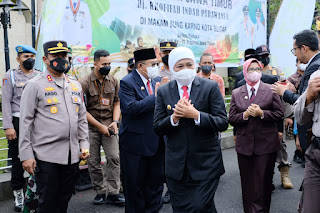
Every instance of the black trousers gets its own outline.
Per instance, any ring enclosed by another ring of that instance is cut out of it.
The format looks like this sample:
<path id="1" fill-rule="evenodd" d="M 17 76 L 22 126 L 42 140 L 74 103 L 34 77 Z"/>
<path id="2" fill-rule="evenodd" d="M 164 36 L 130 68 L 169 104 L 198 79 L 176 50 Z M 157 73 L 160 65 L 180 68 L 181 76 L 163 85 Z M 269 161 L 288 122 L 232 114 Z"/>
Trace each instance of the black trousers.
<path id="1" fill-rule="evenodd" d="M 163 171 L 163 167 L 164 155 L 163 150 L 159 149 L 157 153 L 153 156 L 146 156 L 136 155 L 125 151 L 120 148 L 120 153 L 121 169 L 123 177 L 124 182 L 123 182 L 125 198 L 126 199 L 125 206 L 125 213 L 158 213 L 162 206 L 162 197 L 164 177 Z"/>
<path id="2" fill-rule="evenodd" d="M 68 203 L 74 191 L 75 185 L 79 172 L 79 167 L 78 163 L 75 164 L 63 165 L 41 161 L 37 159 L 37 163 L 35 176 L 37 187 L 37 191 L 39 194 L 38 213 L 67 213 Z M 70 153 L 69 156 L 70 159 Z"/>
<path id="3" fill-rule="evenodd" d="M 167 177 L 167 183 L 168 189 L 170 193 L 170 199 L 172 207 L 174 213 L 217 213 L 214 202 L 214 197 L 220 178 L 216 178 L 212 179 L 198 181 L 192 180 L 189 173 L 187 169 L 185 169 L 183 179 L 179 181 Z"/>
<path id="4" fill-rule="evenodd" d="M 19 155 L 19 151 L 18 147 L 19 143 L 19 137 L 18 139 L 19 133 L 19 118 L 17 117 L 13 117 L 13 122 L 14 128 L 16 132 L 17 138 L 13 140 L 8 140 L 8 145 L 9 150 L 8 153 L 8 157 L 10 157 L 12 158 L 12 162 L 11 181 L 11 185 L 13 190 L 18 190 L 23 188 L 25 184 L 25 181 L 23 175 L 24 171 L 22 165 L 22 164 L 18 156 Z"/>

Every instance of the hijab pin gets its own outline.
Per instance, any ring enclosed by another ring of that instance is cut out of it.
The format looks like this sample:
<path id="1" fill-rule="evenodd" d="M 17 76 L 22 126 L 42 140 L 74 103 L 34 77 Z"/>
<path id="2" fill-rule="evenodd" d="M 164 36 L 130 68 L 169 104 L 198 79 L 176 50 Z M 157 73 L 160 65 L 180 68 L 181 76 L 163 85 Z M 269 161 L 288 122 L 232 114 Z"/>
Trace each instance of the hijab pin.
<path id="1" fill-rule="evenodd" d="M 248 96 L 245 96 L 244 99 L 247 100 L 248 100 Z"/>

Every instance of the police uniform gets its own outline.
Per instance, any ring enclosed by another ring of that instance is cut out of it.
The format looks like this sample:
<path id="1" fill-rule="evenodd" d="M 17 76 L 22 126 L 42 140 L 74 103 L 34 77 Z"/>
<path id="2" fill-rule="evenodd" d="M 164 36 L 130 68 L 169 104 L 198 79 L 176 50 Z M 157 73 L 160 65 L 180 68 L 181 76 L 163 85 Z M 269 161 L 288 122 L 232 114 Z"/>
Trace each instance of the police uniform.
<path id="1" fill-rule="evenodd" d="M 20 117 L 24 122 L 20 124 L 19 152 L 21 161 L 35 158 L 37 162 L 35 174 L 37 186 L 37 190 L 39 194 L 39 207 L 38 212 L 66 212 L 69 201 L 73 192 L 79 169 L 78 165 L 79 159 L 80 148 L 89 149 L 88 136 L 88 125 L 86 115 L 86 111 L 82 96 L 82 91 L 80 83 L 74 80 L 69 79 L 64 74 L 62 78 L 54 78 L 47 69 L 45 72 L 29 81 L 25 86 L 21 99 L 21 113 Z M 44 44 L 44 53 L 50 53 L 67 52 L 66 42 L 51 41 Z"/>
<path id="2" fill-rule="evenodd" d="M 90 151 L 91 156 L 88 160 L 88 167 L 93 187 L 93 188 L 97 194 L 106 194 L 108 191 L 108 195 L 118 195 L 120 188 L 120 166 L 119 151 L 118 136 L 110 137 L 103 135 L 93 126 L 89 125 Z M 102 83 L 97 78 L 93 72 L 92 72 L 80 80 L 83 90 L 87 100 L 87 110 L 96 120 L 104 125 L 109 126 L 113 121 L 113 107 L 115 103 L 120 101 L 118 94 L 119 86 L 117 79 L 111 75 L 106 75 Z M 101 160 L 100 147 L 102 146 L 105 152 L 107 168 L 106 177 L 104 177 L 101 165 Z"/>
<path id="3" fill-rule="evenodd" d="M 272 66 L 268 64 L 267 67 L 268 68 L 264 71 L 263 69 L 262 73 L 268 75 L 277 76 L 278 80 L 279 79 L 282 72 L 281 71 L 279 68 L 273 67 Z M 261 45 L 256 48 L 255 54 L 259 57 L 263 55 L 270 55 L 270 50 L 268 46 L 266 45 Z M 262 60 L 260 59 L 259 59 L 260 61 Z"/>
<path id="4" fill-rule="evenodd" d="M 164 63 L 160 63 L 159 77 L 168 77 L 168 78 L 170 81 L 174 79 L 173 78 L 171 71 L 167 68 L 169 67 L 167 65 L 166 67 Z M 177 47 L 177 43 L 175 42 L 165 41 L 167 42 L 160 42 L 160 51 L 170 51 L 170 52 Z"/>
<path id="5" fill-rule="evenodd" d="M 18 146 L 19 130 L 20 102 L 23 88 L 27 81 L 35 76 L 40 74 L 40 71 L 32 69 L 30 73 L 25 73 L 21 70 L 20 65 L 17 68 L 9 70 L 10 71 L 6 72 L 3 78 L 2 91 L 2 105 L 3 127 L 4 130 L 9 129 L 15 129 L 17 138 L 13 140 L 8 140 L 9 149 L 8 153 L 8 157 L 12 158 L 12 163 L 11 184 L 13 191 L 23 189 L 24 185 L 23 169 L 19 157 Z M 20 45 L 15 48 L 18 54 L 26 53 L 30 53 L 37 54 L 34 48 L 28 45 Z"/>

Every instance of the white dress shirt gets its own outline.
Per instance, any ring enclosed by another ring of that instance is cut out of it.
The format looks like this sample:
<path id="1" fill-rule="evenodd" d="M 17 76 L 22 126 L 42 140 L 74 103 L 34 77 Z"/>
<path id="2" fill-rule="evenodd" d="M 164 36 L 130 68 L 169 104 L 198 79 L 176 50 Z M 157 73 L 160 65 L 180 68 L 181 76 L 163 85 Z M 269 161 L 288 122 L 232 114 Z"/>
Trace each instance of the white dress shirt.
<path id="1" fill-rule="evenodd" d="M 148 94 L 150 95 L 149 93 L 148 84 L 147 86 L 148 79 L 147 79 L 137 70 L 136 70 L 143 82 L 145 86 L 145 88 Z M 150 87 L 153 92 L 154 93 L 151 82 L 151 80 L 149 80 L 150 82 Z"/>
<path id="2" fill-rule="evenodd" d="M 250 99 L 252 95 L 252 91 L 251 90 L 252 86 L 251 86 L 246 83 L 246 87 L 248 92 L 249 98 Z M 254 92 L 256 97 L 258 89 L 259 88 L 260 84 L 261 81 L 259 79 L 259 82 L 253 86 L 255 90 Z M 244 120 L 248 120 L 250 118 L 245 119 L 244 116 L 244 112 L 243 114 L 243 118 Z M 260 118 L 263 119 L 264 117 L 264 113 Z"/>
<path id="3" fill-rule="evenodd" d="M 182 89 L 183 85 L 182 85 L 177 82 L 177 83 L 180 99 L 184 98 L 183 97 L 184 90 Z M 188 86 L 187 84 L 187 91 L 190 99 L 190 94 L 192 85 L 192 81 Z M 177 126 L 179 125 L 179 121 L 176 123 L 173 122 L 173 117 L 171 114 L 170 119 L 172 126 Z M 195 119 L 194 118 L 195 124 L 196 125 L 200 126 L 200 113 L 199 111 L 198 118 L 197 120 Z"/>

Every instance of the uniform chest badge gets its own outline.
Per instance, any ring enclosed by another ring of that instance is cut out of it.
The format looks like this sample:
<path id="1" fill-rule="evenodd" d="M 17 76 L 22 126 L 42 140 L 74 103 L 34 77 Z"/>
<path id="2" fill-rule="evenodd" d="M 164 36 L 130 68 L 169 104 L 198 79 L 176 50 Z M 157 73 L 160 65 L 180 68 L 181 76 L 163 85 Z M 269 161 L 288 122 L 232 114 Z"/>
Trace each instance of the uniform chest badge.
<path id="1" fill-rule="evenodd" d="M 52 114 L 56 114 L 58 112 L 58 108 L 54 106 L 53 105 L 50 109 L 50 111 Z"/>
<path id="2" fill-rule="evenodd" d="M 70 88 L 74 91 L 78 91 L 79 89 L 76 87 L 75 87 Z"/>
<path id="3" fill-rule="evenodd" d="M 54 103 L 58 103 L 59 102 L 58 98 L 54 97 L 53 96 L 53 101 Z"/>
<path id="4" fill-rule="evenodd" d="M 245 96 L 244 99 L 247 100 L 248 100 L 248 96 Z"/>
<path id="5" fill-rule="evenodd" d="M 50 99 L 47 99 L 47 103 L 50 104 L 52 103 L 52 99 L 48 98 Z"/>
<path id="6" fill-rule="evenodd" d="M 47 75 L 47 78 L 49 82 L 52 82 L 53 81 L 51 75 Z"/>
<path id="7" fill-rule="evenodd" d="M 145 87 L 141 86 L 141 90 L 145 90 Z"/>
<path id="8" fill-rule="evenodd" d="M 73 101 L 74 99 L 74 102 L 78 103 L 79 101 L 80 100 L 76 97 L 74 97 Z"/>
<path id="9" fill-rule="evenodd" d="M 24 86 L 24 83 L 20 83 L 21 86 Z"/>
<path id="10" fill-rule="evenodd" d="M 48 87 L 44 89 L 46 90 L 44 91 L 54 91 L 56 89 L 52 87 Z"/>
<path id="11" fill-rule="evenodd" d="M 76 85 L 72 83 L 69 85 L 72 87 L 76 87 Z"/>
<path id="12" fill-rule="evenodd" d="M 171 105 L 167 105 L 167 109 L 170 110 L 172 109 Z"/>
<path id="13" fill-rule="evenodd" d="M 79 107 L 77 105 L 76 110 L 77 114 L 79 111 Z"/>

